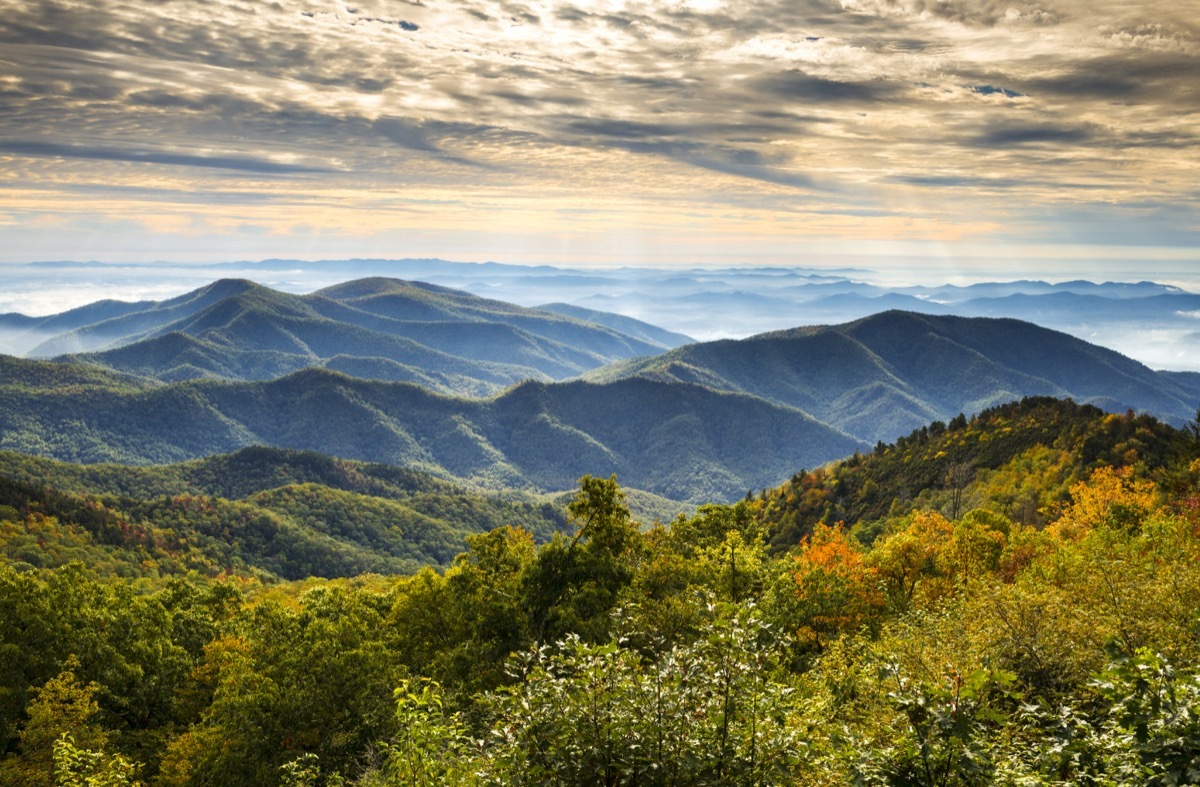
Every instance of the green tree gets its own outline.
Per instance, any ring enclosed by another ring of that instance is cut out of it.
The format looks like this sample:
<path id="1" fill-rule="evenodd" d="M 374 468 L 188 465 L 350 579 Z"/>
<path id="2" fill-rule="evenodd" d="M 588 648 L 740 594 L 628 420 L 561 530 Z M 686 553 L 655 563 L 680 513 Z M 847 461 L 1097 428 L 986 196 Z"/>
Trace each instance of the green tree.
<path id="1" fill-rule="evenodd" d="M 231 622 L 228 633 L 207 646 L 205 658 L 213 693 L 198 722 L 173 740 L 164 760 L 162 783 L 273 784 L 281 778 L 280 767 L 306 753 L 316 754 L 329 773 L 349 773 L 375 742 L 389 738 L 396 729 L 390 694 L 405 672 L 387 638 L 389 633 L 384 621 L 389 599 L 369 590 L 355 591 L 337 585 L 312 588 L 301 595 L 296 611 L 272 600 L 261 602 Z"/>
<path id="2" fill-rule="evenodd" d="M 775 656 L 778 637 L 751 607 L 708 603 L 707 620 L 696 641 L 676 645 L 651 658 L 621 644 L 625 637 L 591 645 L 572 635 L 557 646 L 534 648 L 513 661 L 520 680 L 493 695 L 495 721 L 486 740 L 486 771 L 490 782 L 509 784 L 610 785 L 794 785 L 806 748 L 794 692 L 777 678 Z"/>
<path id="3" fill-rule="evenodd" d="M 504 526 L 489 532 L 467 536 L 467 551 L 457 556 L 454 566 L 445 574 L 445 590 L 454 624 L 454 635 L 441 660 L 444 667 L 438 670 L 443 680 L 453 681 L 459 693 L 467 695 L 494 688 L 505 681 L 504 666 L 510 654 L 526 647 L 530 638 L 530 621 L 522 602 L 522 579 L 535 559 L 536 551 L 532 534 L 520 528 Z"/>
<path id="4" fill-rule="evenodd" d="M 1015 699 L 1010 689 L 1015 677 L 1002 671 L 983 668 L 964 674 L 952 672 L 934 680 L 915 680 L 904 674 L 898 664 L 887 664 L 881 672 L 880 681 L 892 689 L 886 695 L 903 720 L 898 733 L 886 746 L 864 745 L 851 737 L 844 752 L 855 783 L 896 787 L 980 787 L 996 783 L 996 751 L 1000 742 L 995 732 L 1008 723 L 1008 716 L 996 704 Z"/>
<path id="5" fill-rule="evenodd" d="M 389 782 L 410 787 L 441 787 L 445 785 L 465 785 L 477 783 L 472 771 L 466 731 L 456 714 L 446 712 L 441 686 L 432 680 L 404 680 L 394 692 L 398 733 L 386 749 L 387 756 L 384 772 Z"/>
<path id="6" fill-rule="evenodd" d="M 70 733 L 64 733 L 53 746 L 54 781 L 55 787 L 138 787 L 141 783 L 134 778 L 139 766 L 118 754 L 110 755 L 101 750 L 94 750 L 78 747 Z"/>
<path id="7" fill-rule="evenodd" d="M 580 479 L 580 488 L 567 510 L 577 530 L 570 539 L 558 535 L 542 548 L 525 576 L 524 595 L 531 614 L 533 635 L 536 642 L 552 642 L 574 632 L 592 643 L 607 639 L 609 627 L 608 613 L 614 607 L 620 591 L 633 580 L 634 568 L 644 541 L 632 518 L 614 474 L 607 480 L 586 475 Z"/>
<path id="8" fill-rule="evenodd" d="M 74 670 L 78 668 L 78 662 L 72 658 L 68 663 L 68 669 L 48 681 L 36 691 L 26 710 L 27 719 L 21 730 L 19 738 L 20 755 L 4 761 L 0 768 L 0 784 L 19 785 L 30 787 L 54 784 L 51 776 L 56 756 L 56 744 L 66 735 L 79 742 L 84 749 L 102 749 L 108 742 L 109 736 L 98 722 L 100 710 L 95 698 L 100 686 L 94 683 L 83 684 L 77 680 Z"/>

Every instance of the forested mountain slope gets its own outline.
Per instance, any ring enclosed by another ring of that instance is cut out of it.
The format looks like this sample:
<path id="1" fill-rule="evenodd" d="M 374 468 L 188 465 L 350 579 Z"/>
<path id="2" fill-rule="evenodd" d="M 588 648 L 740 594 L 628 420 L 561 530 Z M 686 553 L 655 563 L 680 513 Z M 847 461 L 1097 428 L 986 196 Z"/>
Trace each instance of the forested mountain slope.
<path id="1" fill-rule="evenodd" d="M 230 454 L 166 466 L 80 465 L 0 451 L 0 518 L 11 523 L 0 531 L 0 550 L 11 561 L 34 567 L 59 566 L 76 559 L 102 572 L 125 576 L 157 576 L 195 571 L 209 576 L 224 572 L 271 579 L 316 576 L 351 576 L 363 573 L 410 573 L 426 565 L 445 565 L 464 548 L 465 536 L 518 522 L 543 540 L 566 525 L 563 509 L 513 492 L 503 497 L 472 492 L 415 470 L 336 459 L 315 453 L 255 447 Z"/>
<path id="2" fill-rule="evenodd" d="M 753 503 L 756 518 L 765 526 L 769 541 L 776 550 L 793 547 L 819 524 L 852 523 L 869 539 L 886 517 L 906 514 L 913 509 L 936 510 L 951 519 L 983 506 L 1012 521 L 1038 527 L 1056 519 L 1070 499 L 1069 488 L 1099 468 L 1135 468 L 1168 490 L 1177 488 L 1180 480 L 1169 475 L 1166 469 L 1200 447 L 1192 433 L 1179 431 L 1147 415 L 1107 414 L 1095 406 L 1044 397 L 1031 397 L 985 410 L 969 419 L 959 416 L 948 422 L 933 422 L 890 444 L 878 444 L 872 453 L 853 456 L 824 467 L 799 471 L 782 486 L 763 490 Z"/>
<path id="3" fill-rule="evenodd" d="M 631 379 L 608 384 L 527 382 L 491 399 L 462 399 L 435 394 L 419 386 L 357 379 L 325 370 L 308 370 L 268 382 L 230 383 L 195 381 L 148 388 L 118 375 L 71 365 L 9 359 L 5 360 L 6 378 L 0 385 L 0 448 L 78 462 L 164 463 L 222 453 L 257 444 L 318 451 L 342 457 L 409 466 L 478 485 L 554 491 L 568 489 L 585 473 L 618 474 L 627 485 L 673 499 L 697 503 L 741 497 L 746 490 L 780 482 L 800 466 L 811 466 L 844 456 L 866 445 L 791 408 L 748 395 L 718 392 L 698 385 Z M 66 381 L 81 376 L 96 380 L 87 386 L 58 384 L 53 373 L 57 368 Z"/>
<path id="4" fill-rule="evenodd" d="M 539 544 L 521 523 L 467 536 L 466 547 L 445 571 L 280 583 L 271 577 L 174 575 L 172 560 L 226 542 L 251 555 L 283 513 L 305 510 L 330 521 L 373 522 L 392 512 L 372 497 L 350 521 L 336 517 L 350 491 L 315 493 L 317 478 L 349 486 L 393 485 L 391 472 L 304 454 L 246 452 L 214 462 L 145 470 L 140 489 L 199 484 L 230 471 L 248 471 L 248 491 L 279 477 L 288 484 L 235 503 L 206 498 L 158 498 L 140 518 L 110 519 L 102 501 L 40 491 L 47 511 L 78 511 L 111 546 L 149 560 L 129 580 L 110 570 L 121 562 L 58 565 L 68 551 L 93 555 L 92 530 L 64 532 L 59 515 L 0 508 L 0 784 L 314 785 L 624 784 L 807 786 L 841 785 L 1190 785 L 1200 745 L 1200 423 L 1177 430 L 1146 416 L 1110 415 L 1074 403 L 1032 398 L 947 425 L 930 424 L 801 488 L 863 498 L 873 482 L 883 519 L 820 523 L 781 554 L 772 554 L 761 500 L 709 506 L 660 526 L 640 527 L 612 479 L 583 478 L 568 507 L 568 531 Z M 904 473 L 944 453 L 980 463 L 959 505 Z M 72 483 L 114 483 L 121 470 L 64 467 L 42 462 L 27 468 Z M 1022 493 L 1054 502 L 1029 522 L 1005 514 L 1017 486 Z M 155 552 L 136 550 L 122 536 L 142 537 L 144 521 Z"/>
<path id="5" fill-rule="evenodd" d="M 720 390 L 742 391 L 796 407 L 841 430 L 867 441 L 891 440 L 925 424 L 1032 395 L 1068 397 L 1118 412 L 1132 407 L 1180 424 L 1193 414 L 1200 393 L 1190 375 L 1159 373 L 1119 354 L 1064 334 L 1018 320 L 937 316 L 891 311 L 842 325 L 805 327 L 746 338 L 688 345 L 651 358 L 621 362 L 589 373 L 588 379 L 607 381 L 631 377 L 700 383 Z"/>

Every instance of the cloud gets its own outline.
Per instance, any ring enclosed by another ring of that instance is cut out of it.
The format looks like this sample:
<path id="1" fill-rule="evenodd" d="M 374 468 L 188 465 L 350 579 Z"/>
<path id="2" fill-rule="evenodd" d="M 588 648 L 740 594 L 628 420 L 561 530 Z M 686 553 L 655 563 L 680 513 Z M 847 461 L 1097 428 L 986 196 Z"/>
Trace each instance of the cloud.
<path id="1" fill-rule="evenodd" d="M 1057 144 L 1071 144 L 1088 142 L 1094 138 L 1095 134 L 1093 130 L 1078 126 L 1059 126 L 1048 124 L 1036 125 L 1009 125 L 987 130 L 968 142 L 971 146 L 982 147 L 999 147 L 1037 145 L 1042 143 Z"/>
<path id="2" fill-rule="evenodd" d="M 757 151 L 726 147 L 664 142 L 648 142 L 628 141 L 613 143 L 614 146 L 632 152 L 659 155 L 699 168 L 740 177 L 807 190 L 827 187 L 821 186 L 809 175 L 778 166 L 781 162 L 773 161 Z"/>
<path id="3" fill-rule="evenodd" d="M 944 0 L 842 0 L 842 5 L 848 10 L 859 13 L 885 17 L 901 17 L 932 18 L 974 27 L 992 27 L 1005 24 L 1026 24 L 1049 25 L 1059 21 L 1058 13 L 1033 3 L 1004 0 L 962 0 L 955 2 Z"/>
<path id="4" fill-rule="evenodd" d="M 798 70 L 789 70 L 754 79 L 754 86 L 772 96 L 792 100 L 810 102 L 815 105 L 838 104 L 845 102 L 876 102 L 895 92 L 895 88 L 882 82 L 864 83 L 834 80 L 810 75 Z"/>
<path id="5" fill-rule="evenodd" d="M 86 159 L 222 169 L 261 174 L 293 174 L 334 172 L 330 168 L 291 164 L 270 160 L 236 156 L 216 156 L 76 145 L 66 145 L 44 142 L 12 140 L 0 142 L 0 152 L 45 157 Z"/>
<path id="6" fill-rule="evenodd" d="M 52 204 L 52 190 L 111 188 L 111 205 L 89 201 L 87 209 L 132 216 L 149 180 L 183 213 L 188 192 L 216 228 L 247 218 L 269 226 L 347 222 L 346 233 L 402 230 L 401 222 L 436 221 L 447 238 L 507 216 L 547 222 L 578 206 L 590 211 L 569 232 L 645 236 L 686 225 L 749 239 L 756 227 L 799 237 L 953 237 L 1000 232 L 1051 234 L 1048 217 L 1092 190 L 1111 204 L 1179 205 L 1171 221 L 1198 226 L 1194 179 L 1178 162 L 1195 158 L 1199 142 L 1188 113 L 1200 112 L 1200 44 L 1195 20 L 1170 2 L 995 0 L 608 0 L 598 4 L 559 0 L 448 0 L 438 3 L 311 0 L 302 6 L 229 0 L 189 3 L 0 0 L 0 109 L 5 115 L 0 166 L 6 184 L 37 183 L 45 189 L 4 189 L 5 215 L 47 215 L 76 208 Z M 276 196 L 236 214 L 225 195 L 271 192 Z M 563 238 L 564 227 L 546 225 L 546 238 Z M 434 214 L 422 206 L 455 205 Z"/>

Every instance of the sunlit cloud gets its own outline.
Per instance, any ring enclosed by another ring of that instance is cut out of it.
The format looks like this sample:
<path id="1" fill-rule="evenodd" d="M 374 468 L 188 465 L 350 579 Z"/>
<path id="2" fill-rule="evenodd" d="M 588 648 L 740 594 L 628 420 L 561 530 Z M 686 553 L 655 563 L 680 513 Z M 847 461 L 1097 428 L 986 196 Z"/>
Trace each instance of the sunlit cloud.
<path id="1" fill-rule="evenodd" d="M 838 240 L 1004 244 L 1096 242 L 1196 248 L 1200 230 L 1196 117 L 1200 110 L 1200 12 L 1178 3 L 899 0 L 519 2 L 464 0 L 436 4 L 320 1 L 271 4 L 47 0 L 34 4 L 0 1 L 0 206 L 5 260 L 155 253 L 172 260 L 206 242 L 216 256 L 258 232 L 246 250 L 296 250 L 314 237 L 341 239 L 348 253 L 409 254 L 397 236 L 420 246 L 469 236 L 468 245 L 564 256 L 589 255 L 598 239 L 623 238 L 636 258 L 694 247 L 760 253 L 786 242 L 807 246 Z"/>

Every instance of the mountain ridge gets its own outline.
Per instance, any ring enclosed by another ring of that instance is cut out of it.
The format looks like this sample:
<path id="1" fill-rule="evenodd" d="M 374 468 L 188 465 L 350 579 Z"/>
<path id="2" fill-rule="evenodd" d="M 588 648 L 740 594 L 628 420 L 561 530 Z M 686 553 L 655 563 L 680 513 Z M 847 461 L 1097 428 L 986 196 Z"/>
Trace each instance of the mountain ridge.
<path id="1" fill-rule="evenodd" d="M 166 384 L 81 365 L 0 359 L 8 378 L 0 404 L 0 447 L 74 461 L 171 462 L 262 444 L 419 468 L 469 485 L 553 492 L 571 488 L 580 476 L 618 474 L 630 487 L 689 503 L 736 499 L 748 490 L 776 483 L 799 467 L 815 466 L 932 423 L 1030 396 L 1067 397 L 1113 411 L 1142 410 L 1181 424 L 1194 413 L 1200 376 L 1161 374 L 1119 354 L 1055 331 L 1011 319 L 935 316 L 892 310 L 841 325 L 802 327 L 733 340 L 693 344 L 596 369 L 582 379 L 555 383 L 520 375 L 520 367 L 492 365 L 495 383 L 468 400 L 445 389 L 469 387 L 446 373 L 380 356 L 334 356 L 321 362 L 410 378 L 405 382 L 361 379 L 313 362 L 264 381 L 186 380 Z M 332 289 L 353 304 L 393 296 L 431 299 L 426 316 L 448 316 L 443 289 L 377 279 Z M 168 333 L 154 341 L 177 343 L 163 354 L 198 366 L 222 362 L 220 335 Z M 306 302 L 234 282 L 232 297 L 305 313 L 328 300 L 324 294 Z M 253 359 L 259 366 L 288 357 L 289 342 L 301 342 L 312 321 L 304 320 L 294 333 L 260 335 Z M 234 301 L 219 298 L 196 314 L 219 308 L 234 321 L 260 318 Z M 510 325 L 489 322 L 482 331 L 523 331 Z M 453 297 L 473 309 L 482 301 L 457 292 Z M 462 368 L 463 378 L 479 381 L 477 365 Z M 224 317 L 206 324 L 206 329 L 226 324 Z M 286 319 L 270 323 L 286 333 Z"/>
<path id="2" fill-rule="evenodd" d="M 362 380 L 324 369 L 309 368 L 272 381 L 235 383 L 201 380 L 149 387 L 124 385 L 125 377 L 89 370 L 99 382 L 86 390 L 59 387 L 39 362 L 7 359 L 11 383 L 0 405 L 0 448 L 80 462 L 112 461 L 141 464 L 181 461 L 258 444 L 320 452 L 351 459 L 404 465 L 475 486 L 555 491 L 573 488 L 580 476 L 618 474 L 627 485 L 678 501 L 701 502 L 739 497 L 748 489 L 784 479 L 796 466 L 818 464 L 864 448 L 865 444 L 795 409 L 744 394 L 716 391 L 697 385 L 631 379 L 612 383 L 526 381 L 488 399 L 467 399 L 440 394 L 414 384 Z M 38 384 L 20 384 L 25 366 Z M 75 373 L 69 364 L 61 364 L 65 374 Z"/>
<path id="3" fill-rule="evenodd" d="M 869 442 L 892 439 L 931 420 L 947 420 L 960 412 L 975 412 L 1022 396 L 1045 395 L 1106 403 L 1108 409 L 1138 408 L 1179 424 L 1194 412 L 1192 377 L 1160 373 L 1115 352 L 1021 320 L 934 315 L 892 310 L 836 326 L 811 326 L 763 333 L 741 340 L 719 340 L 676 348 L 654 357 L 618 362 L 586 374 L 585 379 L 605 382 L 630 376 L 699 381 L 718 389 L 741 391 L 800 408 L 826 422 Z M 898 407 L 901 414 L 863 424 L 860 413 L 872 409 L 884 411 Z M 877 404 L 891 399 L 892 408 Z"/>
<path id="4" fill-rule="evenodd" d="M 67 329 L 36 344 L 29 354 L 104 367 L 166 382 L 200 378 L 260 381 L 331 362 L 342 371 L 419 382 L 443 393 L 486 395 L 528 378 L 546 380 L 569 378 L 617 359 L 655 353 L 667 348 L 671 335 L 645 323 L 614 316 L 612 320 L 636 332 L 636 337 L 608 325 L 575 316 L 518 306 L 438 285 L 376 277 L 341 283 L 303 296 L 283 293 L 244 279 L 223 279 L 166 301 L 80 309 L 42 319 L 9 315 L 9 328 L 39 338 L 49 325 Z"/>

